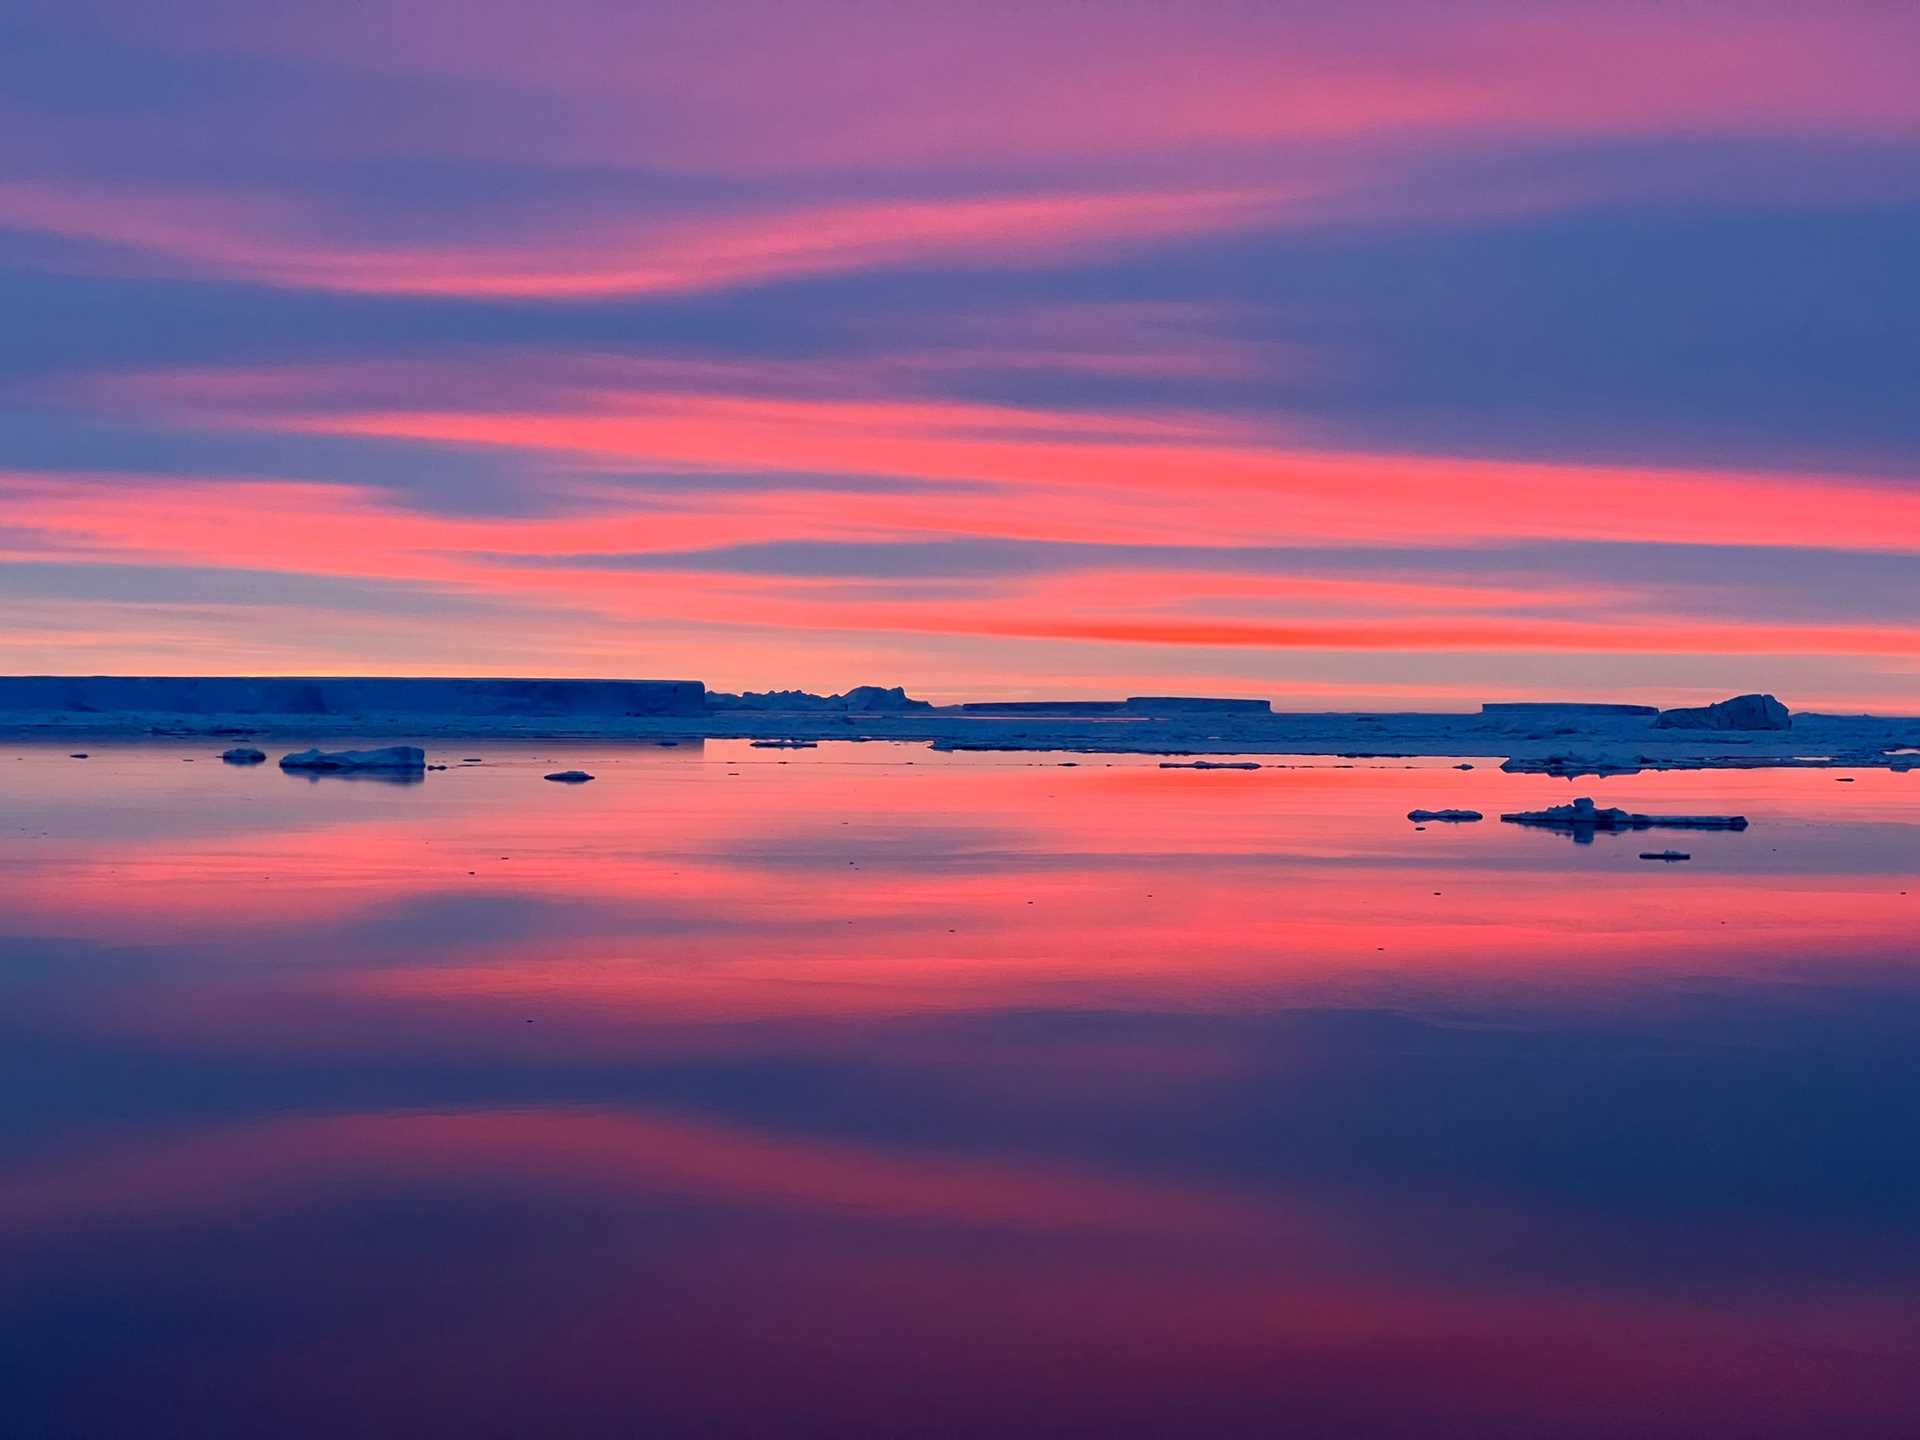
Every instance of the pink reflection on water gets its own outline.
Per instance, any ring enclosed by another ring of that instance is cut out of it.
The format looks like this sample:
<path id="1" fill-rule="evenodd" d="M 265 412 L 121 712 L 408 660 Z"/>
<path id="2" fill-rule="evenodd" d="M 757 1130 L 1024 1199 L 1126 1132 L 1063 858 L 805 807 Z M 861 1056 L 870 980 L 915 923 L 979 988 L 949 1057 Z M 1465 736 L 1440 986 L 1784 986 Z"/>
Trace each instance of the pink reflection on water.
<path id="1" fill-rule="evenodd" d="M 828 1428 L 1017 1428 L 1039 1405 L 1086 1429 L 1249 1428 L 1284 1412 L 1302 1424 L 1482 1434 L 1894 1433 L 1914 1402 L 1911 1233 L 1900 1223 L 1920 779 L 1772 771 L 1633 777 L 1580 787 L 1632 809 L 1747 812 L 1748 833 L 1688 837 L 1689 866 L 1643 866 L 1635 835 L 1585 845 L 1497 824 L 1414 830 L 1411 805 L 1505 810 L 1565 797 L 1561 783 L 1421 761 L 1197 773 L 1096 757 L 946 756 L 876 744 L 776 756 L 718 743 L 672 751 L 481 745 L 489 764 L 407 789 L 299 784 L 146 747 L 6 770 L 9 1023 L 48 1056 L 0 1185 L 0 1327 L 38 1296 L 105 1287 L 145 1328 L 124 1353 L 266 1413 L 290 1402 L 314 1434 L 366 1399 L 429 1430 L 502 1424 L 601 1433 L 644 1402 L 663 1431 L 769 1430 L 803 1412 Z M 542 784 L 543 770 L 579 761 L 601 778 L 577 791 Z M 205 1330 L 206 1295 L 256 1324 Z"/>
<path id="2" fill-rule="evenodd" d="M 1564 783 L 1416 761 L 1196 774 L 1129 760 L 940 756 L 901 747 L 843 746 L 775 760 L 736 744 L 693 753 L 606 754 L 590 793 L 540 786 L 533 756 L 435 776 L 416 793 L 295 787 L 273 774 L 166 779 L 168 812 L 150 834 L 74 833 L 14 846 L 8 890 L 14 929 L 127 945 L 200 946 L 221 960 L 88 1002 L 87 1024 L 131 1026 L 239 1047 L 271 1031 L 274 1044 L 486 1046 L 490 1016 L 536 1008 L 548 1043 L 620 1050 L 640 1028 L 662 1044 L 704 1043 L 689 1026 L 830 1024 L 836 1019 L 1049 1005 L 1069 989 L 1074 1005 L 1218 1010 L 1302 1003 L 1461 1005 L 1524 994 L 1529 1005 L 1619 1003 L 1675 978 L 1791 980 L 1811 963 L 1869 974 L 1903 954 L 1918 902 L 1909 891 L 1920 783 L 1884 774 L 1845 788 L 1821 771 L 1702 772 L 1583 782 L 1606 802 L 1653 810 L 1743 810 L 1755 819 L 1746 835 L 1686 837 L 1696 859 L 1673 869 L 1638 862 L 1639 836 L 1608 837 L 1578 852 L 1561 837 L 1488 823 L 1417 831 L 1402 818 L 1409 805 L 1470 805 L 1492 813 L 1564 799 Z M 16 768 L 8 778 L 70 787 L 71 776 Z"/>

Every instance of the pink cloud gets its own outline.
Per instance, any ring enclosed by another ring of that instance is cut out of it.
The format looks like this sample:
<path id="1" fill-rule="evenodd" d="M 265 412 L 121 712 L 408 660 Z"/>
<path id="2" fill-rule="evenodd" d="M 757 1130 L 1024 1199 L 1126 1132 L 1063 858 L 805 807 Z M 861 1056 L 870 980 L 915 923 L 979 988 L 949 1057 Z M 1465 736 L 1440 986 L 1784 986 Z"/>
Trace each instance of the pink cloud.
<path id="1" fill-rule="evenodd" d="M 206 2 L 127 18 L 158 45 L 270 54 L 471 86 L 497 96 L 504 120 L 483 139 L 515 149 L 708 170 L 897 168 L 1181 154 L 1195 149 L 1428 135 L 1560 136 L 1808 130 L 1913 135 L 1920 115 L 1904 60 L 1915 44 L 1915 21 L 1903 8 L 1859 3 L 1730 12 L 1695 7 L 1609 4 L 1415 5 L 1305 11 L 1295 6 L 1183 8 L 1098 3 L 1062 9 L 839 5 L 717 4 L 696 9 L 569 4 L 544 8 L 537 24 L 520 4 L 448 0 L 340 14 Z M 514 120 L 541 101 L 549 123 L 532 138 Z M 421 115 L 422 130 L 446 145 L 462 141 Z"/>
<path id="2" fill-rule="evenodd" d="M 1017 541 L 1211 549 L 1489 544 L 1565 540 L 1920 550 L 1920 495 L 1904 485 L 1841 476 L 1510 461 L 1317 450 L 1282 423 L 1169 411 L 1047 410 L 926 395 L 886 350 L 838 365 L 650 360 L 473 349 L 441 360 L 154 372 L 43 389 L 43 399 L 176 425 L 391 440 L 505 455 L 547 508 L 511 516 L 420 511 L 383 488 L 342 484 L 31 474 L 0 476 L 16 558 L 269 570 L 425 587 L 511 607 L 514 617 L 491 642 L 503 665 L 522 653 L 583 673 L 634 668 L 622 629 L 646 624 L 656 656 L 685 655 L 680 668 L 713 680 L 715 646 L 698 632 L 727 626 L 735 683 L 773 684 L 765 656 L 805 640 L 818 655 L 855 643 L 1048 646 L 1107 645 L 1151 651 L 1777 656 L 1910 659 L 1920 648 L 1899 624 L 1738 622 L 1695 613 L 1639 583 L 1565 585 L 1548 580 L 1409 579 L 1384 568 L 1334 576 L 1264 576 L 1196 563 L 1087 562 L 1069 574 L 778 576 L 688 554 L 786 541 Z M 260 657 L 260 642 L 228 624 L 217 607 L 170 612 L 180 646 Z M 1192 315 L 1135 314 L 1123 308 L 1077 314 L 1086 342 L 1169 329 L 1174 351 Z M 44 608 L 15 615 L 11 654 L 38 654 L 56 645 L 57 617 Z M 89 652 L 126 653 L 98 608 L 68 613 Z M 443 670 L 434 646 L 409 640 L 394 654 Z M 1857 671 L 1837 693 L 1875 689 Z M 701 485 L 702 474 L 755 482 Z M 253 668 L 287 669 L 268 652 Z"/>
<path id="3" fill-rule="evenodd" d="M 1090 246 L 1121 247 L 1173 236 L 1250 227 L 1286 211 L 1294 201 L 1280 190 L 1182 188 L 957 195 L 930 199 L 845 199 L 758 205 L 730 214 L 671 213 L 649 219 L 584 216 L 528 234 L 512 224 L 484 239 L 383 241 L 307 204 L 266 194 L 215 189 L 0 182 L 0 224 L 108 247 L 111 253 L 69 254 L 60 263 L 82 270 L 116 271 L 154 267 L 299 288 L 346 292 L 556 300 L 701 291 L 757 282 L 919 263 L 1066 262 Z"/>
<path id="4" fill-rule="evenodd" d="M 233 422 L 303 432 L 482 446 L 602 464 L 969 481 L 999 488 L 966 500 L 865 496 L 845 507 L 872 528 L 1150 543 L 1466 542 L 1534 538 L 1808 545 L 1869 549 L 1920 549 L 1920 495 L 1900 486 L 1826 477 L 1320 451 L 1238 421 L 1207 417 L 1082 413 L 912 400 L 841 401 L 613 391 L 551 411 L 382 410 L 228 418 Z M 972 520 L 983 510 L 998 511 L 997 524 Z"/>
<path id="5" fill-rule="evenodd" d="M 1494 459 L 1322 449 L 1288 422 L 1166 410 L 1044 409 L 919 394 L 885 351 L 868 361 L 822 366 L 733 362 L 719 365 L 558 354 L 522 361 L 511 352 L 475 351 L 443 361 L 182 371 L 96 379 L 46 393 L 67 404 L 138 412 L 176 424 L 379 439 L 494 450 L 522 458 L 532 485 L 592 506 L 599 514 L 486 537 L 487 526 L 447 518 L 401 520 L 401 530 L 439 524 L 446 549 L 598 554 L 724 544 L 748 538 L 985 536 L 1139 544 L 1459 544 L 1545 539 L 1805 546 L 1871 550 L 1920 549 L 1920 495 L 1907 485 L 1839 475 Z M 632 481 L 648 472 L 756 474 L 763 485 L 752 497 L 686 488 L 641 496 Z M 814 477 L 903 483 L 849 495 Z M 701 533 L 697 514 L 715 517 L 719 528 Z"/>

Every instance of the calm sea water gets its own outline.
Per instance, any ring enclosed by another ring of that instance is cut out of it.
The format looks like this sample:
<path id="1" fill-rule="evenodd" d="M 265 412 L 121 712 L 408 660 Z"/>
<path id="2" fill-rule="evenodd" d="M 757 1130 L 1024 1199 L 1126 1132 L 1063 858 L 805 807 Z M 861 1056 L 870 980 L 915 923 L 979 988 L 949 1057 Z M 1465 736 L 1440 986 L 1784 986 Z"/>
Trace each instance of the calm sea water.
<path id="1" fill-rule="evenodd" d="M 225 767 L 202 747 L 0 748 L 0 1428 L 9 1436 L 848 1434 L 1920 1435 L 1920 773 L 1730 772 L 1564 783 L 1433 761 L 1192 773 L 1133 758 L 950 755 L 870 743 L 783 754 L 724 742 L 667 749 L 473 743 L 433 756 L 487 760 L 404 786 Z M 1533 807 L 1580 793 L 1639 810 L 1746 812 L 1746 833 L 1566 837 L 1496 824 L 1413 829 L 1410 806 Z M 600 777 L 575 789 L 539 777 L 577 764 Z M 1670 866 L 1636 858 L 1671 845 L 1694 859 Z"/>

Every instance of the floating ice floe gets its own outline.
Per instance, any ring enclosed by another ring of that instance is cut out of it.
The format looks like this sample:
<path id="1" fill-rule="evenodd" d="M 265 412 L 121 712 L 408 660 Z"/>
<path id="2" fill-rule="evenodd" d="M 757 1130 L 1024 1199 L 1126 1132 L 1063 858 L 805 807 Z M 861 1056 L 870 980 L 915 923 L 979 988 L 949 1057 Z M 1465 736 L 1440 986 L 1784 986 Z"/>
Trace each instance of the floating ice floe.
<path id="1" fill-rule="evenodd" d="M 1554 753 L 1542 756 L 1516 756 L 1504 762 L 1500 768 L 1507 773 L 1542 774 L 1571 779 L 1589 775 L 1598 778 L 1636 774 L 1641 769 L 1644 757 L 1637 757 L 1633 760 L 1573 753 Z"/>
<path id="2" fill-rule="evenodd" d="M 1436 810 L 1416 809 L 1408 812 L 1407 818 L 1416 823 L 1438 822 L 1459 823 L 1475 822 L 1484 819 L 1484 815 L 1477 810 L 1455 808 Z"/>
<path id="3" fill-rule="evenodd" d="M 581 770 L 567 770 L 546 774 L 543 778 L 548 781 L 566 784 L 578 784 L 590 781 L 596 778 L 591 774 Z"/>
<path id="4" fill-rule="evenodd" d="M 347 772 L 376 772 L 399 773 L 425 771 L 425 751 L 419 747 L 399 745 L 362 750 L 328 752 L 313 748 L 283 756 L 279 763 L 281 769 L 332 773 Z"/>
<path id="5" fill-rule="evenodd" d="M 1562 829 L 1607 830 L 1636 830 L 1650 828 L 1672 828 L 1726 830 L 1744 830 L 1749 825 L 1745 816 L 1668 816 L 1631 813 L 1617 808 L 1598 809 L 1590 797 L 1581 797 L 1568 804 L 1535 811 L 1506 813 L 1500 817 L 1502 822 Z"/>
<path id="6" fill-rule="evenodd" d="M 244 766 L 264 763 L 268 757 L 265 752 L 257 748 L 241 746 L 226 749 L 220 757 L 225 763 Z"/>

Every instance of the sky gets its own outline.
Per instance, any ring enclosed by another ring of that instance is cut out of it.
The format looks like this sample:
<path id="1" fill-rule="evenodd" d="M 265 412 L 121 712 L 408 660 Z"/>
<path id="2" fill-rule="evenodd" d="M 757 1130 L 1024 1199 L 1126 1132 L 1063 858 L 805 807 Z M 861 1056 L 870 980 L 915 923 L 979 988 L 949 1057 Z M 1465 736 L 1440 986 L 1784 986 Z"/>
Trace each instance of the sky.
<path id="1" fill-rule="evenodd" d="M 1674 704 L 1764 688 L 1797 706 L 1920 710 L 1920 7 L 1901 3 L 1558 3 L 1554 0 L 998 4 L 582 0 L 13 0 L 0 14 L 0 672 L 608 675 L 698 678 L 723 689 L 899 684 L 935 700 L 1184 692 L 1260 696 L 1294 708 L 1462 708 L 1487 699 L 1619 697 Z"/>

